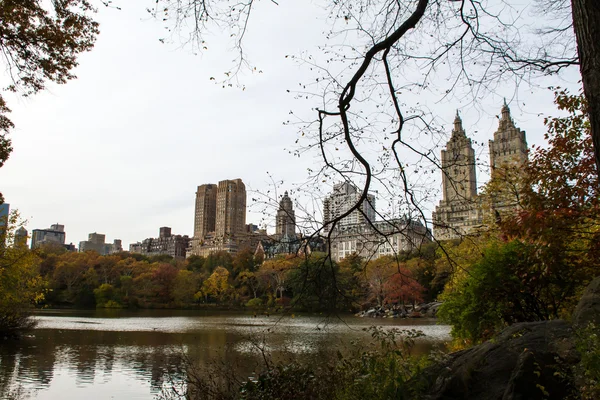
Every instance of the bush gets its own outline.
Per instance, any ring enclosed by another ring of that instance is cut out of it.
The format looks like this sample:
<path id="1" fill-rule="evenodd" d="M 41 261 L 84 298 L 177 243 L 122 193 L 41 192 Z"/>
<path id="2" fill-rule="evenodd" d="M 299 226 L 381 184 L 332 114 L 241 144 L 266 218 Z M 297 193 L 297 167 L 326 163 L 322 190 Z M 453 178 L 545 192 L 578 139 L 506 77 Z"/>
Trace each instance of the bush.
<path id="1" fill-rule="evenodd" d="M 245 306 L 247 307 L 256 308 L 260 307 L 264 304 L 263 303 L 262 299 L 258 298 L 253 298 L 246 302 Z"/>
<path id="2" fill-rule="evenodd" d="M 581 357 L 581 361 L 575 369 L 575 374 L 578 385 L 580 388 L 583 399 L 600 399 L 600 337 L 598 328 L 593 324 L 587 325 L 587 327 L 576 332 L 576 347 Z"/>
<path id="3" fill-rule="evenodd" d="M 35 326 L 35 322 L 29 315 L 30 309 L 43 299 L 43 283 L 39 273 L 39 259 L 35 253 L 27 248 L 24 242 L 15 241 L 15 231 L 19 225 L 19 215 L 14 211 L 7 219 L 0 221 L 4 226 L 0 233 L 0 337 L 15 338 L 20 336 L 26 331 L 31 329 Z"/>
<path id="4" fill-rule="evenodd" d="M 113 300 L 110 300 L 105 303 L 104 302 L 103 308 L 107 308 L 118 309 L 123 308 L 123 305 Z"/>
<path id="5" fill-rule="evenodd" d="M 353 351 L 348 355 L 327 353 L 319 355 L 319 363 L 302 363 L 295 360 L 274 364 L 269 354 L 260 347 L 265 364 L 263 371 L 254 378 L 248 379 L 241 379 L 235 375 L 233 366 L 228 363 L 196 364 L 186 359 L 184 369 L 187 379 L 183 384 L 168 385 L 171 389 L 165 389 L 158 399 L 210 399 L 227 400 L 240 399 L 244 400 L 299 399 L 378 400 L 419 398 L 420 380 L 415 378 L 423 365 L 423 359 L 418 359 L 410 355 L 414 341 L 423 334 L 415 331 L 384 330 L 372 327 L 370 330 L 375 346 L 368 349 L 353 347 Z"/>
<path id="6" fill-rule="evenodd" d="M 505 326 L 519 322 L 546 320 L 557 318 L 563 306 L 562 302 L 573 295 L 576 285 L 563 279 L 551 270 L 557 265 L 549 266 L 548 260 L 544 260 L 542 250 L 533 245 L 516 241 L 489 245 L 480 259 L 471 266 L 461 280 L 446 289 L 442 297 L 445 302 L 440 306 L 438 317 L 444 322 L 452 325 L 452 334 L 455 338 L 466 339 L 474 343 L 488 339 Z"/>

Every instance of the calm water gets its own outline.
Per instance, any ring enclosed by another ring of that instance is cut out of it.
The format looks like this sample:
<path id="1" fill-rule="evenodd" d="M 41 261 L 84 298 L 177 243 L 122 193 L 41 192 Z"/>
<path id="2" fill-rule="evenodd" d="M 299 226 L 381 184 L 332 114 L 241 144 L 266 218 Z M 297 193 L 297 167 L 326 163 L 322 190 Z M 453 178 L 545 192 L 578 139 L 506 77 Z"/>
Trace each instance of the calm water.
<path id="1" fill-rule="evenodd" d="M 449 340 L 449 327 L 437 325 L 435 320 L 368 319 L 349 316 L 341 319 L 318 316 L 295 315 L 286 317 L 245 315 L 229 313 L 213 314 L 197 311 L 147 310 L 135 312 L 119 310 L 95 311 L 45 311 L 36 315 L 40 325 L 31 336 L 17 342 L 0 342 L 0 392 L 3 399 L 18 391 L 20 398 L 43 399 L 151 399 L 158 394 L 168 378 L 173 376 L 183 354 L 201 362 L 217 360 L 249 374 L 253 371 L 260 358 L 253 343 L 263 343 L 276 358 L 291 355 L 302 358 L 337 349 L 348 349 L 356 342 L 367 343 L 371 337 L 361 329 L 376 324 L 385 328 L 418 329 L 427 334 L 427 339 L 419 341 L 416 351 L 428 351 L 433 345 Z"/>

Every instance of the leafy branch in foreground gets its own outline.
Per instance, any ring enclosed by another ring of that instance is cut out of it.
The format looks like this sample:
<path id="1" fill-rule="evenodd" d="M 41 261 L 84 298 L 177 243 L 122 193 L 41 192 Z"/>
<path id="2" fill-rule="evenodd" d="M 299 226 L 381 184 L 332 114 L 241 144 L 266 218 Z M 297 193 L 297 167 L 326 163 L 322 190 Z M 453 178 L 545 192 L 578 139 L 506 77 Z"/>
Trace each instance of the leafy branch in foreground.
<path id="1" fill-rule="evenodd" d="M 12 212 L 4 226 L 0 225 L 0 337 L 17 337 L 35 326 L 35 322 L 30 317 L 29 312 L 32 307 L 43 298 L 43 282 L 38 270 L 39 259 L 26 245 L 24 241 L 15 240 L 15 233 L 18 227 L 22 226 L 17 212 Z"/>

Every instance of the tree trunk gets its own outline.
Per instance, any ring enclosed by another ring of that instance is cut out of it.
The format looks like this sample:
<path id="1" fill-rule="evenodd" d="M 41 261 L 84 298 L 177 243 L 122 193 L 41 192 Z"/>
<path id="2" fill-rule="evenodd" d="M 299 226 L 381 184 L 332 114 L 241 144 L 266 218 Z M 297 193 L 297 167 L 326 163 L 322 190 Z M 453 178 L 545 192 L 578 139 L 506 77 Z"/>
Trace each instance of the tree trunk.
<path id="1" fill-rule="evenodd" d="M 573 21 L 574 29 L 576 37 L 584 94 L 587 100 L 589 109 L 589 114 L 597 171 L 600 175 L 600 2 L 597 0 L 571 0 Z"/>

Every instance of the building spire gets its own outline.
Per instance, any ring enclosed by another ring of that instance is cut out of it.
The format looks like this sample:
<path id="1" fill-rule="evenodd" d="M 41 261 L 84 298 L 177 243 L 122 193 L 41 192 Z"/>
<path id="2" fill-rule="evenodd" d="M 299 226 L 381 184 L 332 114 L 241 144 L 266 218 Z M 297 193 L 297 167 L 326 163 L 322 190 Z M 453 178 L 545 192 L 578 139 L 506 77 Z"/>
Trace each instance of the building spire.
<path id="1" fill-rule="evenodd" d="M 504 103 L 501 110 L 502 119 L 505 120 L 510 120 L 510 110 L 507 104 L 506 99 L 505 97 L 504 99 Z"/>
<path id="2" fill-rule="evenodd" d="M 454 130 L 455 132 L 459 132 L 463 130 L 462 123 L 462 121 L 460 117 L 458 109 L 457 108 L 456 115 L 454 122 Z"/>

